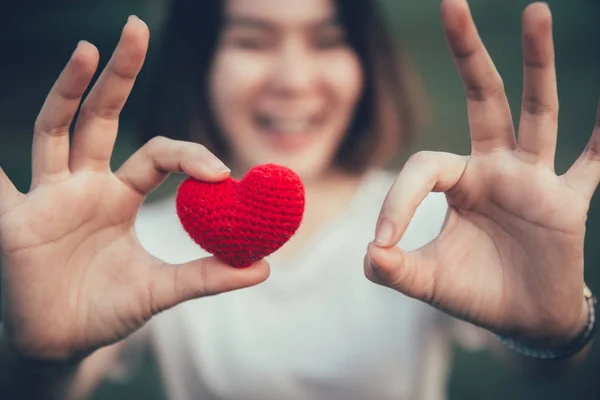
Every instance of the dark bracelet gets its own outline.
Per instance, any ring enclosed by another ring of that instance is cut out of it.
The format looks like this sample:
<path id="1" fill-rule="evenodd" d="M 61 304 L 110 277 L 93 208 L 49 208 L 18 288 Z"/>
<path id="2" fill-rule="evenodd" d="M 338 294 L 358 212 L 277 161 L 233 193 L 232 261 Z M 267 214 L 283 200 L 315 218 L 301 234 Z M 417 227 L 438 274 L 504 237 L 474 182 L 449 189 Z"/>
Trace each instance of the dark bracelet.
<path id="1" fill-rule="evenodd" d="M 577 353 L 585 347 L 590 342 L 594 335 L 596 325 L 595 310 L 596 298 L 588 287 L 584 284 L 584 298 L 588 305 L 588 316 L 586 326 L 575 338 L 565 345 L 554 348 L 535 348 L 527 345 L 515 339 L 502 337 L 497 335 L 499 341 L 511 349 L 523 355 L 539 359 L 554 360 L 565 359 Z"/>

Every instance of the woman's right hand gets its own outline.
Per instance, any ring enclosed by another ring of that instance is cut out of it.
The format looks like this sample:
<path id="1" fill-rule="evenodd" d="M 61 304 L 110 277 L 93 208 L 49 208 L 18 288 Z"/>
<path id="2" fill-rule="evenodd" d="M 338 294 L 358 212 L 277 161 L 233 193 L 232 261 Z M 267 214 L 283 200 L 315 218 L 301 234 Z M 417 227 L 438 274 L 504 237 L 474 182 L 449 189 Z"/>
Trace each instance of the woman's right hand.
<path id="1" fill-rule="evenodd" d="M 228 177 L 228 169 L 202 145 L 161 138 L 153 139 L 130 157 L 118 171 L 112 173 L 109 162 L 117 134 L 118 117 L 144 61 L 149 37 L 148 27 L 136 17 L 131 17 L 125 26 L 114 54 L 82 105 L 71 143 L 69 139 L 69 128 L 83 96 L 96 70 L 99 57 L 96 48 L 87 42 L 80 43 L 47 97 L 35 124 L 32 154 L 32 183 L 28 193 L 20 194 L 0 168 L 0 242 L 2 269 L 2 314 L 4 335 L 20 355 L 29 359 L 49 361 L 78 360 L 99 348 L 119 341 L 139 328 L 155 314 L 186 300 L 255 285 L 265 280 L 269 274 L 269 266 L 263 260 L 251 268 L 238 270 L 211 257 L 180 265 L 169 265 L 153 257 L 140 246 L 133 228 L 135 217 L 147 194 L 161 183 L 169 172 L 183 172 L 199 180 L 219 181 Z"/>

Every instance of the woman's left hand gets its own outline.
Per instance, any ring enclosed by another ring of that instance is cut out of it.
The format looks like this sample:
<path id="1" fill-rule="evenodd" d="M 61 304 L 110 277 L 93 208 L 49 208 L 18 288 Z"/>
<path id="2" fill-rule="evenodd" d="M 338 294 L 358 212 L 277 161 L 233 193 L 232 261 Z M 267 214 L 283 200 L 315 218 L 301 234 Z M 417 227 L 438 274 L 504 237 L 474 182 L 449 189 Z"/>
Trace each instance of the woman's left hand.
<path id="1" fill-rule="evenodd" d="M 371 280 L 428 303 L 452 315 L 488 329 L 497 334 L 517 337 L 550 346 L 564 343 L 577 335 L 584 327 L 588 310 L 583 298 L 583 248 L 589 203 L 600 179 L 600 112 L 588 146 L 566 173 L 559 176 L 553 171 L 557 132 L 558 106 L 550 10 L 543 4 L 532 4 L 523 13 L 524 90 L 517 141 L 501 78 L 480 39 L 465 0 L 444 0 L 441 11 L 446 37 L 466 92 L 472 149 L 470 157 L 430 152 L 419 152 L 407 162 L 387 196 L 378 221 L 376 239 L 369 247 L 365 263 L 365 274 Z M 396 247 L 418 205 L 430 191 L 445 192 L 450 207 L 440 237 L 416 251 L 406 252 Z"/>

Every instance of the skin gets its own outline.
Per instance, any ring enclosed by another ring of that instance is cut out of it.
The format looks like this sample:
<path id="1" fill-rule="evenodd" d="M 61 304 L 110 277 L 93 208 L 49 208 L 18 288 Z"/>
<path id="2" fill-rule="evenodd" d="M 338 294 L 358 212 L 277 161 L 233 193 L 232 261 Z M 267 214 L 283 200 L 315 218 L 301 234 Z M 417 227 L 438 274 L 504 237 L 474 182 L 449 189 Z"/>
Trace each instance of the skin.
<path id="1" fill-rule="evenodd" d="M 269 273 L 269 266 L 264 261 L 246 270 L 237 270 L 210 258 L 178 266 L 168 265 L 154 258 L 140 246 L 133 229 L 134 218 L 147 193 L 160 184 L 169 172 L 182 172 L 205 181 L 219 181 L 228 175 L 228 170 L 219 160 L 199 144 L 156 138 L 140 149 L 115 173 L 111 172 L 109 162 L 117 132 L 118 115 L 127 98 L 144 60 L 149 38 L 147 26 L 138 18 L 130 18 L 113 56 L 89 95 L 83 103 L 73 142 L 69 144 L 68 127 L 97 66 L 98 52 L 91 43 L 81 42 L 51 91 L 35 123 L 32 186 L 27 194 L 18 193 L 3 173 L 0 182 L 0 224 L 3 271 L 3 322 L 5 335 L 20 353 L 35 359 L 60 360 L 79 358 L 102 346 L 121 340 L 143 325 L 152 315 L 187 299 L 254 285 L 266 279 Z"/>
<path id="2" fill-rule="evenodd" d="M 441 10 L 445 33 L 466 91 L 472 150 L 470 157 L 430 152 L 418 153 L 406 164 L 385 200 L 378 220 L 376 240 L 370 244 L 365 262 L 365 272 L 368 278 L 432 305 L 460 318 L 500 334 L 515 336 L 541 346 L 550 346 L 566 342 L 580 332 L 586 321 L 587 307 L 583 299 L 583 248 L 586 220 L 591 198 L 600 178 L 600 123 L 598 118 L 587 148 L 564 175 L 555 175 L 554 164 L 557 132 L 558 106 L 550 11 L 544 3 L 530 5 L 523 14 L 524 91 L 517 141 L 501 79 L 478 35 L 465 0 L 444 1 Z M 414 252 L 406 253 L 393 246 L 401 237 L 415 208 L 429 191 L 445 192 L 450 206 L 444 228 L 436 240 Z"/>
<path id="3" fill-rule="evenodd" d="M 472 145 L 471 157 L 429 152 L 418 153 L 405 165 L 387 196 L 377 224 L 377 239 L 369 245 L 365 261 L 366 278 L 428 303 L 462 319 L 500 334 L 513 334 L 544 346 L 570 340 L 582 327 L 587 313 L 582 300 L 585 222 L 590 200 L 600 178 L 600 117 L 585 150 L 566 173 L 557 177 L 552 166 L 556 143 L 558 106 L 552 45 L 550 12 L 545 4 L 532 4 L 523 15 L 524 88 L 522 113 L 517 142 L 501 80 L 476 31 L 465 0 L 443 0 L 441 13 L 446 38 L 465 88 Z M 141 69 L 148 45 L 148 29 L 142 21 L 133 17 L 126 25 L 112 58 L 83 104 L 72 142 L 67 131 L 98 63 L 98 52 L 92 44 L 82 41 L 49 94 L 34 127 L 32 185 L 28 193 L 20 193 L 0 169 L 0 244 L 3 269 L 1 349 L 9 349 L 15 358 L 32 361 L 77 362 L 98 348 L 117 342 L 137 330 L 156 313 L 190 299 L 258 284 L 268 278 L 269 268 L 264 260 L 249 269 L 237 270 L 208 257 L 181 265 L 168 265 L 152 257 L 138 244 L 133 227 L 134 218 L 146 195 L 170 173 L 185 173 L 201 180 L 219 181 L 230 173 L 201 145 L 157 137 L 139 150 L 115 173 L 110 170 L 109 161 L 117 133 L 118 116 Z M 445 191 L 451 208 L 439 238 L 423 248 L 409 254 L 395 247 L 420 201 L 431 191 Z M 271 107 L 272 83 L 251 86 L 249 101 L 257 98 L 257 106 L 240 106 L 240 130 L 254 136 L 248 116 L 254 108 Z M 331 130 L 323 128 L 324 142 L 335 144 L 333 124 L 342 128 L 341 118 L 331 116 Z M 350 108 L 350 95 L 336 94 L 340 110 Z M 258 161 L 249 155 L 240 158 L 240 170 Z M 289 45 L 289 57 L 303 55 L 299 48 Z M 305 168 L 306 176 L 319 176 L 320 168 Z M 319 162 L 324 166 L 328 147 Z"/>

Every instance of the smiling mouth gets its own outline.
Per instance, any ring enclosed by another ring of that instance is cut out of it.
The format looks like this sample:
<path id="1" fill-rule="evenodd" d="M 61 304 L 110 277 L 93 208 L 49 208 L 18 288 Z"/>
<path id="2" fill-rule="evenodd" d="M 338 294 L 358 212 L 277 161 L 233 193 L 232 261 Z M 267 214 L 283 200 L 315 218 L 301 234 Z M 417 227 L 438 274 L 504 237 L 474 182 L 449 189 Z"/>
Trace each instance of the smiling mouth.
<path id="1" fill-rule="evenodd" d="M 264 139 L 266 145 L 276 150 L 291 153 L 309 148 L 313 145 L 323 132 L 327 118 L 327 112 L 325 110 L 318 112 L 314 112 L 296 113 L 296 115 L 280 113 L 259 111 L 255 114 L 254 122 L 258 132 Z"/>
<path id="2" fill-rule="evenodd" d="M 318 119 L 314 117 L 310 118 L 281 118 L 262 115 L 257 115 L 256 122 L 261 131 L 271 134 L 288 135 L 296 135 L 307 134 L 314 130 L 317 124 Z"/>

